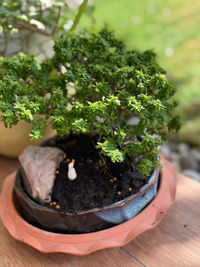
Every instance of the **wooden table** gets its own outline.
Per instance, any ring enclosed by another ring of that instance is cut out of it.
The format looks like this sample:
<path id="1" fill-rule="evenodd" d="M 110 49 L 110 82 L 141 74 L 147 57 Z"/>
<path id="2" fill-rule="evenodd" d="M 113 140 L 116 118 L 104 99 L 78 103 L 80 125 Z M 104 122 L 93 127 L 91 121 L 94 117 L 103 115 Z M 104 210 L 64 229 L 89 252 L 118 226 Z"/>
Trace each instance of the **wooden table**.
<path id="1" fill-rule="evenodd" d="M 179 175 L 178 178 L 178 186 L 177 191 L 176 204 L 171 208 L 158 227 L 141 235 L 123 248 L 114 248 L 96 252 L 87 256 L 74 256 L 60 253 L 48 254 L 43 254 L 30 247 L 27 245 L 13 239 L 4 227 L 0 221 L 0 267 L 4 267 L 11 266 L 16 267 L 23 266 L 27 267 L 32 266 L 40 267 L 58 266 L 60 267 L 65 266 L 92 267 L 113 266 L 118 267 L 126 266 L 130 267 L 134 266 L 173 267 L 200 267 L 200 183 L 196 182 L 189 178 Z M 1 188 L 4 178 L 16 168 L 18 164 L 16 160 L 5 158 L 0 156 L 0 188 Z"/>

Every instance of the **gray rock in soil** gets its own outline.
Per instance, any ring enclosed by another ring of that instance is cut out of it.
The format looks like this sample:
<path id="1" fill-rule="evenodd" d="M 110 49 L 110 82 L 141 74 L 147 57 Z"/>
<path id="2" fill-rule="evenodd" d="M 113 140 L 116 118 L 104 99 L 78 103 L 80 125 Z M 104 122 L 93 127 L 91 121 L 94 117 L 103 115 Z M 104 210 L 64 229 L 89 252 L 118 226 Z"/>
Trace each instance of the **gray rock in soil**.
<path id="1" fill-rule="evenodd" d="M 64 152 L 58 148 L 52 147 L 47 147 L 29 146 L 20 154 L 19 159 L 21 166 L 23 179 L 25 187 L 30 196 L 42 203 L 49 203 L 51 200 L 51 194 L 54 183 L 55 177 L 55 172 L 63 158 Z"/>
<path id="2" fill-rule="evenodd" d="M 200 173 L 194 170 L 188 169 L 187 169 L 182 172 L 184 175 L 189 177 L 199 182 L 200 182 Z"/>

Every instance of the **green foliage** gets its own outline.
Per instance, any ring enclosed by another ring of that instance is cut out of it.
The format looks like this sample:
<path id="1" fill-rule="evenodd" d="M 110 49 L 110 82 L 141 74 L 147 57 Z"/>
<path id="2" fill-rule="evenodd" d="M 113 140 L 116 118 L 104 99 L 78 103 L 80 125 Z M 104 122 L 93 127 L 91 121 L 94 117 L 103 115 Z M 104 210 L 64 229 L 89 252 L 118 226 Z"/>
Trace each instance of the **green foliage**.
<path id="1" fill-rule="evenodd" d="M 6 127 L 14 125 L 21 119 L 33 124 L 31 138 L 38 139 L 43 135 L 43 130 L 49 122 L 61 137 L 72 132 L 78 134 L 98 134 L 99 138 L 96 148 L 100 150 L 103 155 L 110 157 L 113 162 L 122 162 L 127 155 L 144 155 L 140 163 L 141 171 L 147 175 L 154 168 L 159 166 L 157 149 L 169 135 L 179 128 L 178 118 L 171 115 L 175 104 L 168 101 L 174 93 L 174 88 L 167 82 L 164 70 L 157 64 L 153 51 L 146 51 L 142 53 L 135 51 L 127 51 L 123 44 L 114 38 L 113 33 L 103 30 L 97 34 L 85 32 L 78 34 L 69 33 L 62 36 L 55 42 L 54 49 L 55 53 L 52 59 L 46 61 L 39 65 L 34 57 L 21 54 L 9 59 L 0 58 L 0 109 L 2 113 L 2 119 Z M 129 125 L 126 121 L 133 116 L 139 118 L 139 124 Z M 69 94 L 70 88 L 75 88 L 74 94 Z M 40 113 L 43 117 L 39 119 L 34 116 Z"/>

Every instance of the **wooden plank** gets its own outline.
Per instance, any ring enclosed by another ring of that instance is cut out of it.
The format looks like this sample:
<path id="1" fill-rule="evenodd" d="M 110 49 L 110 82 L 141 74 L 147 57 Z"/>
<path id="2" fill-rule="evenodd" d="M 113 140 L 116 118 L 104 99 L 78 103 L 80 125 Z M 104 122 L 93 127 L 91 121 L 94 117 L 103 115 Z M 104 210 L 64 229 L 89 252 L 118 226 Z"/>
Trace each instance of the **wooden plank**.
<path id="1" fill-rule="evenodd" d="M 54 267 L 55 266 L 61 267 L 60 266 L 72 267 L 74 266 L 83 267 L 94 267 L 111 266 L 122 267 L 120 266 L 129 267 L 139 267 L 143 266 L 132 256 L 127 254 L 126 251 L 123 251 L 119 248 L 103 250 L 104 251 L 98 251 L 92 254 L 80 257 L 62 253 L 57 253 L 47 254 L 41 253 L 27 245 L 13 239 L 8 233 L 2 224 L 0 224 L 0 266 L 8 266 L 19 267 L 24 266 L 29 267 L 50 266 Z"/>
<path id="2" fill-rule="evenodd" d="M 128 252 L 139 260 L 143 262 L 143 264 L 149 267 L 161 266 L 162 267 L 177 267 L 182 266 L 193 267 L 200 267 L 200 184 L 192 179 L 179 175 L 178 179 L 178 183 L 176 201 L 175 205 L 169 211 L 159 226 L 153 230 L 145 233 L 138 237 L 125 247 Z"/>
<path id="3" fill-rule="evenodd" d="M 77 266 L 80 267 L 103 267 L 101 266 L 110 267 L 137 267 L 142 267 L 143 265 L 136 259 L 125 251 L 119 248 L 115 248 L 111 249 L 107 249 L 100 251 L 98 251 L 92 254 L 80 257 L 77 258 Z"/>
<path id="4" fill-rule="evenodd" d="M 43 254 L 32 248 L 28 246 L 27 245 L 15 240 L 8 234 L 6 230 L 1 228 L 0 231 L 0 266 L 19 267 L 25 266 L 27 267 L 32 266 L 30 267 L 57 266 L 65 267 L 64 266 L 68 267 L 75 266 L 76 260 L 76 256 L 61 254 L 57 253 L 51 254 Z"/>

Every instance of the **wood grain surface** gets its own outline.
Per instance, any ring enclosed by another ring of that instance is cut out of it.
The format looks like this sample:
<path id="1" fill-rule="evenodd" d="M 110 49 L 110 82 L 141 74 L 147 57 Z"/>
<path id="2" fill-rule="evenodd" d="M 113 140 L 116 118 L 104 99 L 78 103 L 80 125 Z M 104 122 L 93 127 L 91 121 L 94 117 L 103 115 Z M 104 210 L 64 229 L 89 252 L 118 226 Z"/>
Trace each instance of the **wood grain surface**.
<path id="1" fill-rule="evenodd" d="M 74 256 L 67 254 L 60 253 L 44 254 L 37 251 L 27 245 L 13 239 L 4 227 L 0 221 L 0 267 L 19 267 L 23 266 L 27 267 L 31 266 L 38 267 L 70 266 L 87 267 L 100 267 L 105 266 L 112 267 L 121 267 L 125 266 L 130 267 L 134 266 L 161 267 L 200 267 L 200 183 L 196 182 L 189 178 L 179 175 L 178 180 L 176 203 L 169 211 L 157 228 L 143 234 L 124 247 L 122 248 L 105 249 L 86 256 Z M 14 170 L 18 165 L 16 160 L 5 158 L 0 156 L 0 189 L 6 176 Z"/>

